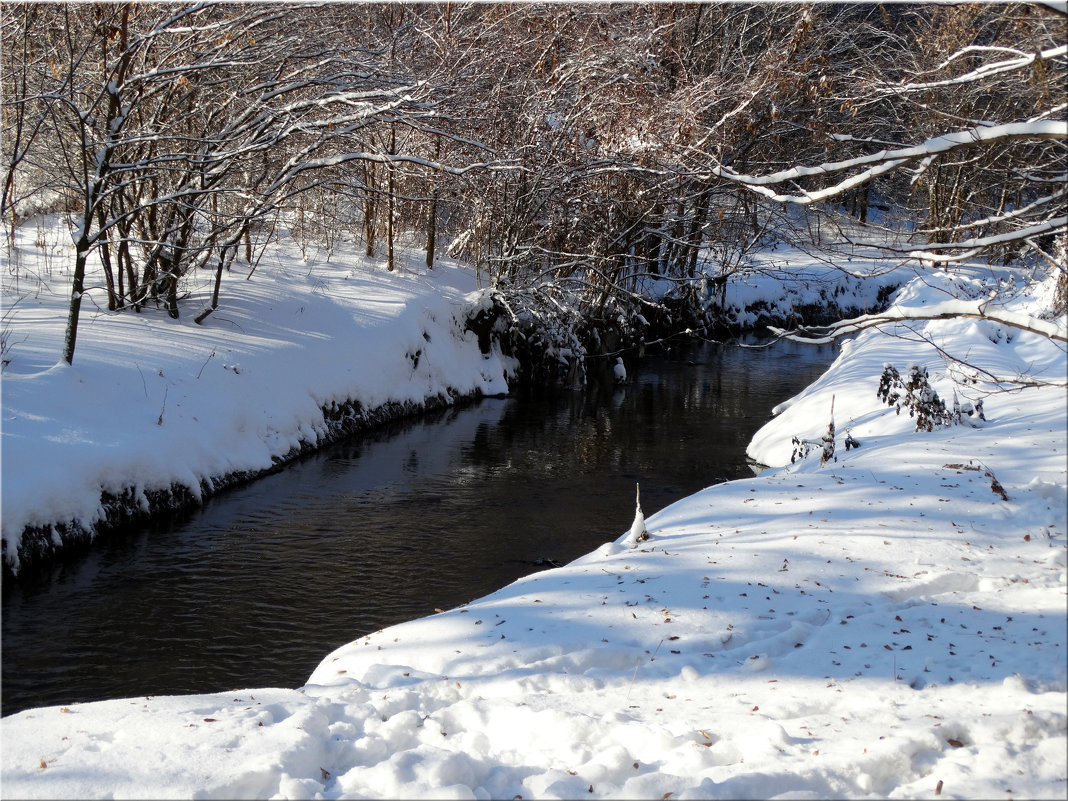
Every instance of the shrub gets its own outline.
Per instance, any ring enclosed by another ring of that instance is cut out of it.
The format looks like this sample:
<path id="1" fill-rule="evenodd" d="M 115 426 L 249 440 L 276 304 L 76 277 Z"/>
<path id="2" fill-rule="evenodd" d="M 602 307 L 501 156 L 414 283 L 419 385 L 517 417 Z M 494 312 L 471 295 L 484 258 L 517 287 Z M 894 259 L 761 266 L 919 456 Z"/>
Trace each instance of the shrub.
<path id="1" fill-rule="evenodd" d="M 928 371 L 913 362 L 908 367 L 908 376 L 904 379 L 892 364 L 885 364 L 877 391 L 877 396 L 890 406 L 894 406 L 898 415 L 903 407 L 908 410 L 909 416 L 915 418 L 917 431 L 929 431 L 961 423 L 974 417 L 985 421 L 981 400 L 960 404 L 955 391 L 952 407 L 948 407 L 930 385 Z"/>

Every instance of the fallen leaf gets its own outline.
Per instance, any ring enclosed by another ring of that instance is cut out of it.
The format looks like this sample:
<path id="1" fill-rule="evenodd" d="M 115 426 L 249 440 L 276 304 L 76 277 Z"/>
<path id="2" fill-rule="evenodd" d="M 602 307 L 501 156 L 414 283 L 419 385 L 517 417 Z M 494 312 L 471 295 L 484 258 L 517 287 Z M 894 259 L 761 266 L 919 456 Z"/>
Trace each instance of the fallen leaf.
<path id="1" fill-rule="evenodd" d="M 947 743 L 953 747 L 958 748 L 963 747 L 963 743 L 959 740 L 951 738 L 947 738 Z"/>

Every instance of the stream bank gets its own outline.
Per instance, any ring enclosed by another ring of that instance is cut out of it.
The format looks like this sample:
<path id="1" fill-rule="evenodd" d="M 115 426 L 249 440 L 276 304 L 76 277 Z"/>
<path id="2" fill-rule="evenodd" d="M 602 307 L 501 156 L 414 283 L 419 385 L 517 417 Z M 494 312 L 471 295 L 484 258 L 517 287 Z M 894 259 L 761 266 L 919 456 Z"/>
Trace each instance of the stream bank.
<path id="1" fill-rule="evenodd" d="M 263 686 L 290 686 L 303 682 L 324 654 L 358 634 L 462 605 L 533 572 L 572 561 L 613 538 L 633 517 L 635 485 L 649 514 L 709 485 L 753 475 L 745 448 L 774 406 L 811 383 L 833 358 L 833 350 L 786 343 L 758 351 L 699 342 L 646 356 L 622 385 L 598 370 L 580 391 L 560 387 L 518 388 L 507 397 L 460 403 L 383 424 L 302 455 L 274 474 L 216 493 L 200 503 L 112 532 L 72 558 L 44 562 L 3 584 L 3 715 L 28 707 L 112 698 L 224 690 L 250 682 Z"/>
<path id="2" fill-rule="evenodd" d="M 256 470 L 247 470 L 202 478 L 196 492 L 187 485 L 175 482 L 166 487 L 142 488 L 129 486 L 118 493 L 102 491 L 100 501 L 101 517 L 88 524 L 78 519 L 46 525 L 28 526 L 23 530 L 18 558 L 20 576 L 29 571 L 47 570 L 57 560 L 80 558 L 97 538 L 132 530 L 162 518 L 187 512 L 222 492 L 280 472 L 297 460 L 351 437 L 356 437 L 391 423 L 451 407 L 475 402 L 480 395 L 432 396 L 421 403 L 388 403 L 371 410 L 364 410 L 358 401 L 349 401 L 323 408 L 323 431 L 315 442 L 304 440 L 281 456 L 273 456 L 271 466 Z M 9 561 L 4 558 L 5 580 L 15 579 Z"/>
<path id="3" fill-rule="evenodd" d="M 590 365 L 609 371 L 618 357 L 632 367 L 645 351 L 750 330 L 774 320 L 788 323 L 802 306 L 840 312 L 869 309 L 884 300 L 890 280 L 866 280 L 795 255 L 792 264 L 770 263 L 731 277 L 716 295 L 699 285 L 701 305 L 690 312 L 669 286 L 636 287 L 642 294 L 606 308 L 601 316 L 579 317 L 545 292 L 505 295 L 497 290 L 477 289 L 473 271 L 459 263 L 443 262 L 430 271 L 411 260 L 394 274 L 354 253 L 339 261 L 311 262 L 282 242 L 264 259 L 254 281 L 243 281 L 223 292 L 225 303 L 201 325 L 148 310 L 142 313 L 87 312 L 75 365 L 55 364 L 62 340 L 65 298 L 61 281 L 23 293 L 8 313 L 7 328 L 13 343 L 4 372 L 3 570 L 6 576 L 85 548 L 100 536 L 199 504 L 222 490 L 270 474 L 315 449 L 367 431 L 384 422 L 488 396 L 507 394 L 515 386 L 583 385 Z M 31 238 L 18 244 L 24 265 L 37 257 Z"/>

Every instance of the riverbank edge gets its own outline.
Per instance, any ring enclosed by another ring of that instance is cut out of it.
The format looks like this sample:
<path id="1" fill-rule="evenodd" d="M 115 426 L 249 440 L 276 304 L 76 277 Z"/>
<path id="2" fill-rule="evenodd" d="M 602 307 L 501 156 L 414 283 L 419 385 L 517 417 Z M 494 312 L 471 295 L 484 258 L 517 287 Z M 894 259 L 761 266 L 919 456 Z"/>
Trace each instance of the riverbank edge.
<path id="1" fill-rule="evenodd" d="M 422 403 L 391 401 L 372 409 L 364 409 L 359 401 L 353 400 L 322 407 L 323 429 L 315 442 L 304 440 L 284 454 L 273 456 L 271 466 L 258 470 L 235 471 L 227 474 L 205 477 L 200 480 L 199 495 L 187 486 L 176 482 L 165 488 L 140 488 L 128 486 L 119 494 L 105 491 L 101 493 L 102 517 L 88 526 L 77 520 L 24 527 L 18 551 L 18 571 L 13 570 L 8 560 L 3 560 L 4 580 L 17 579 L 50 567 L 56 562 L 77 557 L 96 540 L 139 525 L 144 525 L 163 516 L 192 510 L 227 489 L 238 487 L 279 472 L 299 459 L 318 452 L 345 439 L 361 435 L 391 423 L 473 403 L 485 396 L 481 391 L 462 393 L 450 390 L 450 394 L 429 396 Z"/>
<path id="2" fill-rule="evenodd" d="M 270 467 L 201 477 L 197 490 L 176 481 L 167 487 L 126 487 L 119 493 L 102 491 L 100 501 L 100 517 L 88 525 L 77 519 L 26 526 L 22 532 L 13 569 L 5 540 L 0 558 L 4 580 L 16 580 L 51 568 L 55 563 L 82 555 L 96 540 L 157 520 L 163 516 L 190 511 L 227 489 L 241 486 L 283 470 L 287 465 L 348 438 L 359 436 L 387 424 L 473 403 L 486 396 L 481 390 L 464 393 L 450 387 L 447 392 L 425 397 L 422 402 L 391 401 L 368 410 L 355 398 L 321 407 L 322 424 L 314 442 L 304 438 L 286 453 L 273 455 Z M 741 325 L 729 321 L 723 309 L 711 308 L 700 318 L 680 308 L 663 315 L 653 315 L 653 321 L 639 329 L 631 319 L 611 330 L 604 322 L 588 318 L 582 321 L 587 337 L 591 331 L 598 343 L 613 342 L 613 348 L 643 352 L 646 340 L 660 343 L 670 340 L 711 338 L 729 340 L 755 334 L 767 326 L 783 327 L 799 324 L 825 324 L 871 310 L 835 304 L 796 310 L 789 318 L 774 314 L 762 299 L 744 308 L 744 313 L 757 313 L 757 324 Z M 496 347 L 519 364 L 508 380 L 510 393 L 548 379 L 574 388 L 575 360 L 587 362 L 604 358 L 605 353 L 588 351 L 571 359 L 570 369 L 560 369 L 554 377 L 546 365 L 562 364 L 554 354 L 540 349 L 516 348 L 509 331 L 494 324 L 504 312 L 480 320 L 474 308 L 466 321 L 466 330 L 477 333 L 483 354 Z M 625 335 L 626 331 L 642 333 L 641 339 Z M 881 302 L 893 293 L 880 292 Z"/>

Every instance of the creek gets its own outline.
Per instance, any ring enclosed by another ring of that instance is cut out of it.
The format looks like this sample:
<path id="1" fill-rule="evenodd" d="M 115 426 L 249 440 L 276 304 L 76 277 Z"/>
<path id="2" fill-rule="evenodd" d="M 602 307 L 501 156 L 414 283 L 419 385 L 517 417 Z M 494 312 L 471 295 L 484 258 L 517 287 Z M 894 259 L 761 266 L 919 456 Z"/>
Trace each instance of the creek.
<path id="1" fill-rule="evenodd" d="M 329 651 L 376 629 L 472 601 L 532 572 L 577 558 L 626 533 L 634 516 L 635 484 L 647 518 L 663 507 L 711 484 L 753 475 L 744 448 L 776 404 L 799 392 L 827 368 L 835 350 L 781 342 L 768 349 L 750 349 L 707 343 L 649 355 L 631 366 L 627 384 L 615 385 L 608 365 L 582 390 L 550 389 L 479 401 L 388 425 L 303 458 L 276 474 L 224 491 L 194 510 L 138 529 L 102 538 L 79 556 L 3 583 L 2 614 L 2 714 L 7 715 L 30 707 L 149 695 L 200 693 L 269 686 L 299 688 Z"/>

